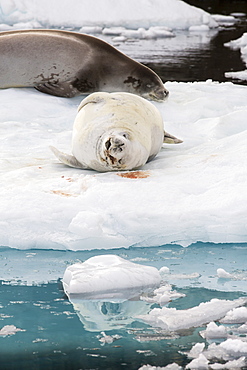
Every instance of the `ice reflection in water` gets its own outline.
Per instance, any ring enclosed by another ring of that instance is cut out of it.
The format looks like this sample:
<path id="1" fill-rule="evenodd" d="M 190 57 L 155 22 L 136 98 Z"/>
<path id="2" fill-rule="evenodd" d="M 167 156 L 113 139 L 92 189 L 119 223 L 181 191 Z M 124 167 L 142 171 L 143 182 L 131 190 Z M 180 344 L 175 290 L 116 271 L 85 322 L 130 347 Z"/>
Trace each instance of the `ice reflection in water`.
<path id="1" fill-rule="evenodd" d="M 88 300 L 82 300 L 78 298 L 70 297 L 70 301 L 73 305 L 74 309 L 83 325 L 85 330 L 92 332 L 96 332 L 114 330 L 119 330 L 124 328 L 130 325 L 135 319 L 136 315 L 147 314 L 150 309 L 150 304 L 139 300 L 129 300 L 116 302 L 111 302 Z"/>

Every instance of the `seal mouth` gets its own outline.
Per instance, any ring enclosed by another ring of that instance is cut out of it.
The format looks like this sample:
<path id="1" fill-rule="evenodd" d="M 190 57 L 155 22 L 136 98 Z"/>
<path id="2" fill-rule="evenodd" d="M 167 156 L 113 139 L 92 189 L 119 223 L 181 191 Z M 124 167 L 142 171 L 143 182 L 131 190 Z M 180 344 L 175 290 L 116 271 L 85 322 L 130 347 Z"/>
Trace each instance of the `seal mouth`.
<path id="1" fill-rule="evenodd" d="M 154 91 L 149 93 L 149 96 L 151 100 L 159 101 L 163 101 L 168 97 L 169 93 L 169 91 L 164 88 L 159 88 Z"/>
<path id="2" fill-rule="evenodd" d="M 129 134 L 124 132 L 123 133 L 108 135 L 107 137 L 101 138 L 99 145 L 100 145 L 99 156 L 101 163 L 103 162 L 104 166 L 110 167 L 115 170 L 122 170 L 126 167 L 124 159 L 125 151 L 126 144 L 129 139 Z"/>

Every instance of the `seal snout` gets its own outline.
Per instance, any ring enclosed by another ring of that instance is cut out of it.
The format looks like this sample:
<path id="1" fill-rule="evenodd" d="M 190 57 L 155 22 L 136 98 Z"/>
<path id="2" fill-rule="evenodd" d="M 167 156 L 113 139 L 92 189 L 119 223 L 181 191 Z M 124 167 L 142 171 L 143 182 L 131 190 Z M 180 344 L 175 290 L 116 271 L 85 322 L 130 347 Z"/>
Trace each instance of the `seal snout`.
<path id="1" fill-rule="evenodd" d="M 124 155 L 124 149 L 126 145 L 126 141 L 128 140 L 128 136 L 130 136 L 126 133 L 121 133 L 121 134 L 109 136 L 104 142 L 103 145 L 103 152 L 104 154 L 102 160 L 110 166 L 115 168 L 119 168 L 123 166 L 122 160 Z"/>
<path id="2" fill-rule="evenodd" d="M 123 150 L 124 142 L 121 140 L 117 138 L 111 137 L 113 138 L 109 138 L 105 143 L 105 147 L 107 151 L 114 152 L 114 153 L 121 152 Z"/>
<path id="3" fill-rule="evenodd" d="M 149 93 L 149 98 L 152 100 L 158 101 L 162 101 L 166 99 L 168 97 L 169 93 L 169 91 L 162 86 L 163 87 L 159 87 Z"/>
<path id="4" fill-rule="evenodd" d="M 159 88 L 154 91 L 154 95 L 157 100 L 163 100 L 167 98 L 169 94 L 169 91 L 164 88 Z"/>

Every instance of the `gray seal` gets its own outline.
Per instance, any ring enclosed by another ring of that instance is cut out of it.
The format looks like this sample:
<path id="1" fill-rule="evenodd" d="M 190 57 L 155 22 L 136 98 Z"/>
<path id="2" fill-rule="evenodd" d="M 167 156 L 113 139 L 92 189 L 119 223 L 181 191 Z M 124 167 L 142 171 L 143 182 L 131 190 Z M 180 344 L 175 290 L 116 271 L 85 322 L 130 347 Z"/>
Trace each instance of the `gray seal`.
<path id="1" fill-rule="evenodd" d="M 168 94 L 159 76 L 149 68 L 125 55 L 109 44 L 95 37 L 79 33 L 57 30 L 46 30 L 28 30 L 0 32 L 0 88 L 19 87 L 33 87 L 42 92 L 61 97 L 72 97 L 82 94 L 87 94 L 98 91 L 111 92 L 118 92 L 122 91 L 136 94 L 151 100 L 163 100 Z"/>

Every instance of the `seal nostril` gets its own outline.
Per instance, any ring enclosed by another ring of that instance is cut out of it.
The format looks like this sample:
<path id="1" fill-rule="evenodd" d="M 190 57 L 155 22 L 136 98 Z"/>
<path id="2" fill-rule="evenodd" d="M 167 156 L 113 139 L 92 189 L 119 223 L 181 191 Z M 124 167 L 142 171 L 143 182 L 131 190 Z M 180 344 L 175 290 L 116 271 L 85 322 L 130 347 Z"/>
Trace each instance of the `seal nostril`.
<path id="1" fill-rule="evenodd" d="M 111 143 L 110 138 L 109 140 L 105 142 L 105 146 L 108 151 L 111 146 Z"/>

